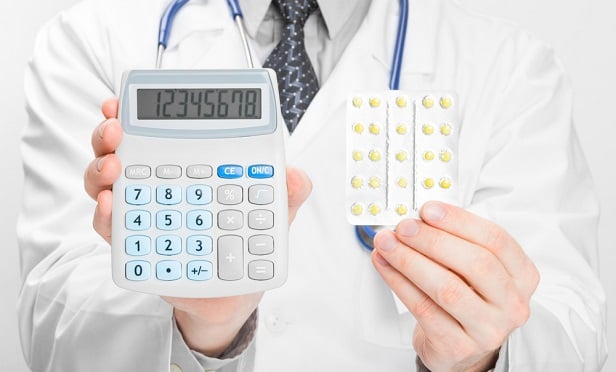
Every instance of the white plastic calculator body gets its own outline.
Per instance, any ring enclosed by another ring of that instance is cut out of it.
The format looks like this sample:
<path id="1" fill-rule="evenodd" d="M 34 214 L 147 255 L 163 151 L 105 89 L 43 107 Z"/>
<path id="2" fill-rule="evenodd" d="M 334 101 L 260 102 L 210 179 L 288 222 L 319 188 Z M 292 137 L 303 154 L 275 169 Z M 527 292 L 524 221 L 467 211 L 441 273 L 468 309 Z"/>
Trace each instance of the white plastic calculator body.
<path id="1" fill-rule="evenodd" d="M 122 174 L 113 186 L 112 251 L 112 269 L 114 282 L 121 287 L 141 292 L 178 297 L 222 297 L 261 291 L 277 287 L 285 282 L 287 273 L 288 218 L 283 121 L 280 113 L 275 74 L 267 69 L 243 70 L 129 70 L 123 77 L 119 116 L 124 132 L 123 140 L 116 152 L 122 163 Z"/>

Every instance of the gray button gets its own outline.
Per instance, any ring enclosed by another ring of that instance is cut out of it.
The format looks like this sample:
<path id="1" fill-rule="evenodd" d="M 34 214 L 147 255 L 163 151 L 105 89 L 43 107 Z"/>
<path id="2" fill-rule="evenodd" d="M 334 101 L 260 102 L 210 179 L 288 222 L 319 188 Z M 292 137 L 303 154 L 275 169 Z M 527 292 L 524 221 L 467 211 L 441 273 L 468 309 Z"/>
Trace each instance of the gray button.
<path id="1" fill-rule="evenodd" d="M 158 166 L 156 169 L 156 175 L 158 178 L 169 179 L 173 179 L 181 177 L 182 171 L 181 167 L 180 166 L 172 165 L 161 165 L 163 166 Z"/>
<path id="2" fill-rule="evenodd" d="M 237 230 L 243 227 L 243 215 L 241 211 L 233 210 L 225 210 L 218 213 L 218 227 L 223 230 Z"/>
<path id="3" fill-rule="evenodd" d="M 217 199 L 220 204 L 227 205 L 233 205 L 240 204 L 243 200 L 243 190 L 241 186 L 235 185 L 223 185 L 218 188 L 217 193 Z"/>
<path id="4" fill-rule="evenodd" d="M 249 252 L 254 255 L 265 255 L 273 253 L 274 249 L 274 244 L 273 237 L 268 235 L 256 235 L 249 238 L 248 242 Z"/>
<path id="5" fill-rule="evenodd" d="M 225 236 L 221 236 L 218 240 L 218 275 L 220 279 L 229 281 L 238 280 L 243 277 L 243 239 L 238 236 L 229 235 Z"/>
<path id="6" fill-rule="evenodd" d="M 151 170 L 149 166 L 141 165 L 130 165 L 132 166 L 127 166 L 125 170 L 125 174 L 126 178 L 131 179 L 145 179 L 150 177 L 151 175 Z"/>
<path id="7" fill-rule="evenodd" d="M 263 230 L 270 229 L 274 226 L 274 215 L 272 211 L 266 210 L 257 210 L 249 212 L 248 217 L 248 224 L 251 229 L 259 230 Z"/>
<path id="8" fill-rule="evenodd" d="M 274 274 L 274 266 L 273 262 L 264 260 L 256 260 L 258 261 L 253 261 L 249 263 L 248 268 L 248 275 L 250 279 L 257 280 L 268 280 L 273 278 Z"/>
<path id="9" fill-rule="evenodd" d="M 210 178 L 212 175 L 212 167 L 208 165 L 192 165 L 187 167 L 187 172 L 186 170 L 187 177 L 192 178 L 199 179 Z"/>
<path id="10" fill-rule="evenodd" d="M 253 204 L 260 205 L 265 205 L 273 203 L 274 199 L 274 190 L 272 186 L 268 185 L 254 185 L 249 188 L 248 196 L 249 194 L 249 202 Z"/>

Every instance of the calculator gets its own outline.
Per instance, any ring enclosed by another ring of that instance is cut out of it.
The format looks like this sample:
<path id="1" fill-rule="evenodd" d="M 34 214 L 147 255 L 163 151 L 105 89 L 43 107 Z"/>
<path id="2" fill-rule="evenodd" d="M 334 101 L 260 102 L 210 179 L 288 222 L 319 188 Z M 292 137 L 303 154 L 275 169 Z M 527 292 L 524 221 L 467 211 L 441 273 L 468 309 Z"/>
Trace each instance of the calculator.
<path id="1" fill-rule="evenodd" d="M 123 75 L 119 117 L 124 133 L 123 139 L 116 152 L 122 164 L 122 173 L 113 186 L 112 241 L 112 277 L 117 286 L 131 290 L 165 296 L 200 298 L 232 296 L 271 289 L 282 285 L 287 278 L 288 214 L 285 164 L 284 123 L 281 114 L 275 73 L 268 69 L 246 69 L 242 70 L 130 70 Z"/>

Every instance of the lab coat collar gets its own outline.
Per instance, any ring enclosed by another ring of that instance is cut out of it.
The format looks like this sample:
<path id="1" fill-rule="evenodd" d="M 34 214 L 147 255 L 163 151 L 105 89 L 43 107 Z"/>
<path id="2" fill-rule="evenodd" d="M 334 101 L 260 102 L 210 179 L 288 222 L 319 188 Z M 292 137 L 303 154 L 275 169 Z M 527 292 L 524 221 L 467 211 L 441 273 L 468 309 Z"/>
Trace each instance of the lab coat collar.
<path id="1" fill-rule="evenodd" d="M 167 48 L 170 49 L 185 41 L 183 40 L 197 32 L 205 32 L 221 30 L 230 24 L 234 25 L 231 13 L 225 1 L 194 0 L 187 3 L 178 13 L 173 23 Z"/>
<path id="2" fill-rule="evenodd" d="M 329 38 L 332 39 L 341 31 L 350 17 L 354 16 L 354 12 L 358 7 L 350 5 L 348 1 L 342 0 L 322 0 L 317 2 L 319 3 L 319 8 L 325 22 L 327 29 Z M 244 16 L 244 20 L 247 31 L 251 37 L 255 38 L 260 24 L 262 23 L 272 0 L 248 0 L 241 2 Z M 360 0 L 369 2 L 371 0 Z"/>
<path id="3" fill-rule="evenodd" d="M 240 2 L 241 3 L 242 11 L 244 17 L 244 21 L 247 33 L 254 39 L 256 36 L 258 29 L 260 25 L 263 21 L 271 3 L 271 0 L 245 0 Z"/>

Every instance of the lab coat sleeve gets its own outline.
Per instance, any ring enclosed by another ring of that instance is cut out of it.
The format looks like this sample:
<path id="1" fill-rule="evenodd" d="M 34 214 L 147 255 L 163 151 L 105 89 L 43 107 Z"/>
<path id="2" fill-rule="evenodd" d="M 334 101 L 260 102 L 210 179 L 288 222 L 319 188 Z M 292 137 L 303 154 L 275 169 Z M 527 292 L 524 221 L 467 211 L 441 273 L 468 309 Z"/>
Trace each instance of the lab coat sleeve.
<path id="1" fill-rule="evenodd" d="M 18 236 L 21 258 L 22 286 L 18 301 L 20 335 L 25 358 L 32 371 L 168 371 L 172 363 L 178 364 L 184 372 L 215 368 L 219 371 L 236 371 L 245 364 L 244 359 L 253 352 L 249 342 L 243 342 L 247 347 L 238 357 L 226 360 L 199 358 L 189 350 L 174 326 L 171 307 L 159 297 L 122 290 L 113 284 L 110 272 L 110 247 L 92 228 L 92 219 L 95 203 L 85 194 L 82 177 L 87 165 L 93 158 L 90 143 L 91 132 L 103 118 L 99 108 L 103 101 L 117 94 L 113 89 L 108 34 L 91 2 L 82 2 L 46 25 L 37 38 L 34 55 L 26 70 L 25 85 L 29 121 L 25 129 L 21 146 L 25 176 L 23 207 L 18 222 Z"/>
<path id="2" fill-rule="evenodd" d="M 500 224 L 515 238 L 538 268 L 542 278 L 531 302 L 531 315 L 529 321 L 511 334 L 498 362 L 496 371 L 599 371 L 607 356 L 605 295 L 598 278 L 597 235 L 598 206 L 588 168 L 581 151 L 572 121 L 572 91 L 571 86 L 552 50 L 526 35 L 517 37 L 500 51 L 503 58 L 515 61 L 508 74 L 494 73 L 508 78 L 501 88 L 490 90 L 494 94 L 480 105 L 491 118 L 489 128 L 483 128 L 489 136 L 481 170 L 468 208 Z M 497 108 L 490 115 L 490 107 Z"/>

